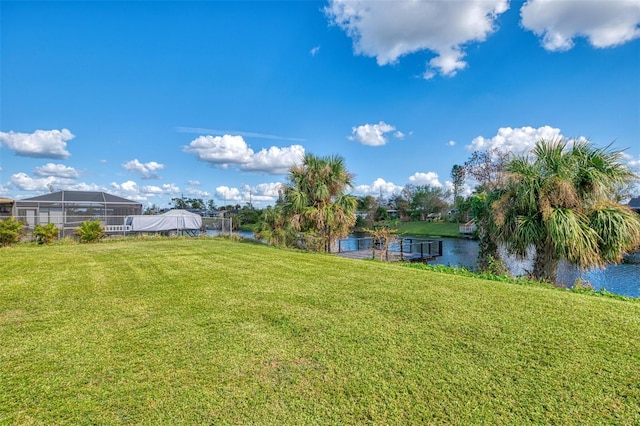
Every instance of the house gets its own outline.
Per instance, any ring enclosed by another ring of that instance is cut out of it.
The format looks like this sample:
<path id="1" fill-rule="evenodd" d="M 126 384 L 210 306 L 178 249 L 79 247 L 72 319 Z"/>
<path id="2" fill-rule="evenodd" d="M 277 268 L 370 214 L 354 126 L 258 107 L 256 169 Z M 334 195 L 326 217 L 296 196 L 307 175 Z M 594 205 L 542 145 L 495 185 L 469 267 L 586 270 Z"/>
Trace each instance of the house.
<path id="1" fill-rule="evenodd" d="M 13 215 L 13 212 L 14 200 L 7 198 L 0 197 L 0 220 L 8 217 Z"/>
<path id="2" fill-rule="evenodd" d="M 640 213 L 640 197 L 634 197 L 636 198 L 632 198 L 627 204 L 627 207 L 639 213 Z"/>
<path id="3" fill-rule="evenodd" d="M 134 201 L 103 192 L 83 191 L 66 191 L 65 190 L 15 201 L 14 210 L 14 216 L 25 223 L 27 229 L 32 229 L 35 225 L 53 223 L 61 230 L 63 235 L 70 233 L 84 221 L 100 219 L 108 232 L 118 232 L 124 230 L 124 221 L 127 216 L 142 214 L 142 204 Z"/>

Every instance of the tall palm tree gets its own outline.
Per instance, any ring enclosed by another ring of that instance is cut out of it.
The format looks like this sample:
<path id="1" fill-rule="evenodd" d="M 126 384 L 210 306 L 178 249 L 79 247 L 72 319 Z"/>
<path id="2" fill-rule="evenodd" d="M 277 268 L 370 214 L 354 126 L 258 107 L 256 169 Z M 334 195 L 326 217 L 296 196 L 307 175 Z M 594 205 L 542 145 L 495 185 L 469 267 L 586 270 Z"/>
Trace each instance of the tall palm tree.
<path id="1" fill-rule="evenodd" d="M 536 278 L 551 282 L 556 282 L 559 261 L 564 260 L 584 268 L 594 267 L 619 262 L 624 253 L 640 245 L 640 217 L 614 200 L 616 187 L 638 179 L 622 162 L 622 152 L 597 148 L 587 141 L 569 141 L 559 139 L 538 142 L 529 156 L 517 157 L 509 162 L 506 168 L 510 175 L 508 184 L 492 207 L 492 213 L 497 229 L 499 241 L 503 242 L 511 253 L 524 257 L 532 246 L 536 249 L 532 274 Z"/>
<path id="2" fill-rule="evenodd" d="M 339 238 L 345 237 L 355 223 L 356 218 L 357 198 L 346 193 L 353 185 L 353 175 L 347 171 L 343 158 L 339 156 L 318 157 L 307 152 L 302 163 L 291 168 L 288 177 L 289 183 L 285 186 L 283 210 L 293 227 L 300 232 L 306 239 L 306 244 L 312 248 L 322 251 L 330 251 L 332 245 Z"/>

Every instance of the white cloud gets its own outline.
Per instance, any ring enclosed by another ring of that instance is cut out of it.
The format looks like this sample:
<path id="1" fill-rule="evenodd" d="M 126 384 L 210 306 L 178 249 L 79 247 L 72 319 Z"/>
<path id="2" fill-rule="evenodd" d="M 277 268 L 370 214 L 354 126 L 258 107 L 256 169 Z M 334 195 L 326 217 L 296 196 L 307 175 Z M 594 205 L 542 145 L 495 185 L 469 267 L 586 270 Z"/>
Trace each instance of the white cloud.
<path id="1" fill-rule="evenodd" d="M 119 184 L 113 181 L 110 185 L 113 189 L 120 192 L 131 193 L 138 193 L 138 186 L 136 182 L 130 180 Z"/>
<path id="2" fill-rule="evenodd" d="M 145 163 L 141 163 L 137 158 L 127 162 L 122 165 L 123 168 L 128 171 L 139 172 L 142 176 L 143 179 L 158 179 L 160 178 L 157 173 L 158 171 L 163 169 L 165 165 L 153 161 Z"/>
<path id="3" fill-rule="evenodd" d="M 170 196 L 176 195 L 180 193 L 180 188 L 174 184 L 170 183 L 171 184 L 164 184 L 160 186 L 152 185 L 142 186 L 139 191 L 141 195 L 145 197 Z M 134 190 L 138 186 L 131 186 L 131 189 Z"/>
<path id="4" fill-rule="evenodd" d="M 262 201 L 275 201 L 279 196 L 279 192 L 282 187 L 282 183 L 263 183 L 251 188 L 251 194 L 252 198 Z"/>
<path id="5" fill-rule="evenodd" d="M 640 157 L 635 158 L 632 156 L 628 154 L 623 152 L 622 154 L 623 158 L 623 162 L 626 163 L 627 167 L 632 171 L 637 174 L 640 173 Z"/>
<path id="6" fill-rule="evenodd" d="M 248 163 L 253 155 L 253 151 L 244 140 L 242 136 L 233 136 L 229 135 L 217 136 L 212 136 L 200 136 L 192 141 L 189 145 L 183 148 L 185 152 L 193 153 L 197 155 L 199 159 L 225 168 L 229 164 L 239 164 Z"/>
<path id="7" fill-rule="evenodd" d="M 456 145 L 456 142 L 452 140 L 451 139 L 448 143 L 447 141 L 447 145 L 452 147 Z"/>
<path id="8" fill-rule="evenodd" d="M 210 192 L 197 189 L 193 188 L 187 188 L 185 192 L 191 197 L 194 198 L 208 199 L 212 198 L 212 194 Z"/>
<path id="9" fill-rule="evenodd" d="M 331 0 L 325 11 L 331 22 L 344 30 L 353 41 L 355 53 L 375 57 L 379 66 L 396 62 L 401 56 L 425 50 L 433 51 L 437 56 L 430 60 L 429 67 L 423 77 L 430 78 L 438 72 L 444 75 L 451 76 L 468 65 L 462 60 L 465 55 L 461 47 L 473 41 L 483 42 L 495 29 L 495 21 L 499 15 L 508 9 L 508 0 L 427 1 L 404 0 L 386 1 L 354 0 Z"/>
<path id="10" fill-rule="evenodd" d="M 395 184 L 392 182 L 388 182 L 381 178 L 377 178 L 371 185 L 359 185 L 354 188 L 353 193 L 360 195 L 367 195 L 389 197 L 399 193 L 402 191 L 403 187 Z"/>
<path id="11" fill-rule="evenodd" d="M 76 137 L 67 129 L 61 130 L 36 130 L 34 133 L 0 132 L 0 145 L 3 145 L 15 151 L 20 156 L 42 158 L 65 159 L 71 155 L 66 148 L 66 142 Z"/>
<path id="12" fill-rule="evenodd" d="M 271 147 L 268 149 L 263 149 L 252 156 L 249 162 L 240 165 L 240 169 L 248 171 L 254 171 L 272 174 L 286 174 L 291 166 L 300 162 L 304 158 L 305 150 L 301 145 L 293 145 L 285 148 Z"/>
<path id="13" fill-rule="evenodd" d="M 37 167 L 34 169 L 34 173 L 36 176 L 45 177 L 51 176 L 69 179 L 75 179 L 80 177 L 80 173 L 72 167 L 66 166 L 62 164 L 47 163 L 43 166 Z"/>
<path id="14" fill-rule="evenodd" d="M 228 203 L 235 202 L 243 201 L 243 197 L 241 195 L 241 191 L 237 188 L 233 188 L 225 186 L 220 186 L 215 188 L 216 197 L 224 202 Z"/>
<path id="15" fill-rule="evenodd" d="M 215 188 L 215 195 L 221 204 L 242 204 L 251 203 L 254 205 L 264 205 L 273 203 L 279 198 L 279 191 L 283 184 L 279 183 L 263 183 L 255 186 L 243 185 L 241 188 L 222 186 Z"/>
<path id="16" fill-rule="evenodd" d="M 32 177 L 25 173 L 21 172 L 12 175 L 10 179 L 9 186 L 16 188 L 22 191 L 49 192 L 51 187 L 57 190 L 99 191 L 103 191 L 107 190 L 103 186 L 95 184 L 79 183 L 75 182 L 73 178 L 62 176 L 56 176 L 52 175 L 37 177 Z"/>
<path id="17" fill-rule="evenodd" d="M 59 182 L 55 177 L 51 176 L 40 178 L 34 178 L 25 173 L 22 172 L 14 174 L 10 178 L 10 185 L 22 191 L 49 191 L 48 187 L 52 184 L 55 188 L 55 183 Z"/>
<path id="18" fill-rule="evenodd" d="M 547 126 L 536 128 L 527 126 L 519 128 L 504 127 L 499 129 L 497 134 L 493 138 L 487 139 L 482 136 L 478 136 L 472 140 L 471 144 L 465 147 L 471 151 L 482 151 L 494 149 L 504 152 L 510 152 L 517 155 L 522 155 L 527 153 L 534 147 L 535 143 L 541 140 L 551 140 L 564 137 L 560 134 L 560 129 Z"/>
<path id="19" fill-rule="evenodd" d="M 380 146 L 384 145 L 388 142 L 388 138 L 384 135 L 395 131 L 394 137 L 401 139 L 404 138 L 404 134 L 400 131 L 396 131 L 396 127 L 381 121 L 376 124 L 366 124 L 352 128 L 352 136 L 347 137 L 350 140 L 357 141 L 364 145 L 373 146 Z"/>
<path id="20" fill-rule="evenodd" d="M 54 185 L 55 189 L 62 189 L 78 191 L 88 191 L 103 192 L 108 190 L 104 186 L 93 183 L 78 182 L 80 183 L 74 183 L 69 185 L 57 187 Z"/>
<path id="21" fill-rule="evenodd" d="M 184 127 L 180 126 L 175 128 L 177 132 L 186 133 L 209 134 L 227 134 L 225 135 L 233 134 L 245 137 L 260 138 L 266 139 L 283 140 L 289 141 L 304 142 L 305 140 L 301 138 L 288 137 L 284 136 L 261 133 L 256 132 L 252 132 L 233 130 L 228 130 L 212 129 L 204 128 Z"/>
<path id="22" fill-rule="evenodd" d="M 222 135 L 224 136 L 200 136 L 192 141 L 188 146 L 183 147 L 184 152 L 193 153 L 201 160 L 225 169 L 231 164 L 237 165 L 241 170 L 262 172 L 273 174 L 282 174 L 287 172 L 290 167 L 298 162 L 303 158 L 305 150 L 300 144 L 282 148 L 274 147 L 263 149 L 257 153 L 252 150 L 241 136 Z"/>
<path id="23" fill-rule="evenodd" d="M 315 46 L 310 50 L 310 54 L 311 56 L 315 56 L 319 53 L 320 49 L 320 46 Z"/>
<path id="24" fill-rule="evenodd" d="M 443 187 L 442 183 L 439 181 L 439 177 L 437 173 L 433 172 L 429 172 L 425 173 L 421 172 L 417 172 L 409 178 L 409 182 L 414 185 L 420 185 L 418 186 L 427 185 L 434 187 Z"/>
<path id="25" fill-rule="evenodd" d="M 573 39 L 577 37 L 586 37 L 591 45 L 598 48 L 604 48 L 619 45 L 640 37 L 640 2 L 636 0 L 599 0 L 568 1 L 546 0 L 529 0 L 521 9 L 521 23 L 523 27 L 542 37 L 542 44 L 545 49 L 552 51 L 564 51 L 572 48 L 574 44 Z"/>
<path id="26" fill-rule="evenodd" d="M 188 185 L 195 186 L 199 186 L 202 184 L 197 180 L 188 180 L 187 183 Z"/>

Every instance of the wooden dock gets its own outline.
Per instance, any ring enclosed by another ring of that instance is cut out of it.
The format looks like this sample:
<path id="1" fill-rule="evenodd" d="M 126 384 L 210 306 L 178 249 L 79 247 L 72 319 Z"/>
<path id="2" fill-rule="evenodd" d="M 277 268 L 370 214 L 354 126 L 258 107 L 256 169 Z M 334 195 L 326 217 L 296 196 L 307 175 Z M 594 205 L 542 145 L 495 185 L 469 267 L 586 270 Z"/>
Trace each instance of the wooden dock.
<path id="1" fill-rule="evenodd" d="M 375 242 L 370 238 L 360 238 L 356 240 L 343 240 L 339 242 L 337 255 L 341 257 L 356 259 L 373 259 L 392 262 L 398 261 L 413 262 L 426 262 L 442 255 L 442 241 L 432 240 L 427 240 L 416 242 L 412 239 L 399 239 L 399 244 L 395 244 L 395 249 L 388 249 L 376 248 Z"/>
<path id="2" fill-rule="evenodd" d="M 408 262 L 414 262 L 434 260 L 437 256 L 429 256 L 431 255 L 422 256 L 418 253 L 402 253 L 394 251 L 375 250 L 375 252 L 369 249 L 346 251 L 335 253 L 338 256 L 346 258 L 363 260 L 366 259 L 372 259 L 393 262 L 403 261 Z"/>

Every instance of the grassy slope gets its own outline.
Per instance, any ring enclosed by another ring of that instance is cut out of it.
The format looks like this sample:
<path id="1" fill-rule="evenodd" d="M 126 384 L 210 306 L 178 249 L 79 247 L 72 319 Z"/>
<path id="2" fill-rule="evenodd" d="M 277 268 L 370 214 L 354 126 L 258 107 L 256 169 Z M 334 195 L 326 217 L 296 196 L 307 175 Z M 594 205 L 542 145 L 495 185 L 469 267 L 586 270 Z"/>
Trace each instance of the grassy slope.
<path id="1" fill-rule="evenodd" d="M 213 239 L 162 239 L 48 247 L 21 246 L 0 251 L 0 423 L 262 423 L 266 424 L 335 423 L 538 423 L 551 424 L 640 424 L 640 304 L 536 287 L 526 287 L 410 269 L 396 265 L 344 259 Z"/>
<path id="2" fill-rule="evenodd" d="M 459 224 L 455 223 L 443 222 L 402 222 L 397 226 L 398 234 L 414 236 L 419 237 L 423 236 L 438 237 L 460 237 L 459 228 Z"/>

